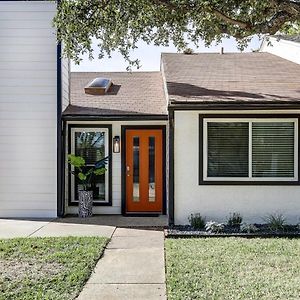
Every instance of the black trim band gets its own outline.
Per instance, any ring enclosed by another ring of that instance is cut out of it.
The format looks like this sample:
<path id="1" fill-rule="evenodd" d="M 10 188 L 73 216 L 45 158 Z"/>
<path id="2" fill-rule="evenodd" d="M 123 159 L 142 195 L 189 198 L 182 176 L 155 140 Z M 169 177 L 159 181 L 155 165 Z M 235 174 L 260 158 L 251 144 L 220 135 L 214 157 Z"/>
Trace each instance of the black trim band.
<path id="1" fill-rule="evenodd" d="M 169 202 L 169 225 L 174 225 L 174 205 L 175 201 L 174 196 L 175 196 L 174 191 L 174 124 L 175 121 L 174 116 L 174 111 L 170 111 L 169 120 L 169 196 L 168 194 Z"/>
<path id="2" fill-rule="evenodd" d="M 285 102 L 277 103 L 237 103 L 239 102 L 231 103 L 195 103 L 191 102 L 177 103 L 171 102 L 168 107 L 168 111 L 185 110 L 221 110 L 219 111 L 226 110 L 280 110 L 282 109 L 287 110 L 291 109 L 293 110 L 297 109 L 300 110 L 300 102 L 290 103 L 283 103 Z"/>
<path id="3" fill-rule="evenodd" d="M 146 120 L 144 121 L 153 120 L 168 120 L 168 115 L 116 115 L 67 115 L 63 115 L 63 119 L 67 121 L 137 121 Z"/>
<path id="4" fill-rule="evenodd" d="M 61 58 L 62 48 L 59 42 L 57 45 L 57 66 L 56 64 L 57 72 L 57 216 L 61 218 L 64 214 L 64 203 L 63 198 L 64 190 L 63 185 L 64 187 L 64 174 L 63 151 L 63 143 L 62 120 L 62 69 L 61 71 L 62 65 Z"/>

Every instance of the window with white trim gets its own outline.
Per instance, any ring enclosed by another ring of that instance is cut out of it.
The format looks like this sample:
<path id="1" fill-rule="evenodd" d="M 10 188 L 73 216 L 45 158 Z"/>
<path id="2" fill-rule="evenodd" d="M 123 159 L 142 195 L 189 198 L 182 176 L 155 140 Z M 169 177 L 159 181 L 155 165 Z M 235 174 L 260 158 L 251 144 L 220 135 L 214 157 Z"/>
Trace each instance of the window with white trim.
<path id="1" fill-rule="evenodd" d="M 71 129 L 71 153 L 84 158 L 86 162 L 87 166 L 94 166 L 96 162 L 108 156 L 109 156 L 109 128 L 87 128 L 75 127 Z M 93 195 L 94 203 L 109 203 L 109 168 L 107 165 L 105 174 L 93 177 L 91 182 L 92 186 Z M 82 186 L 76 176 L 71 176 L 71 203 L 78 203 L 78 191 L 82 189 Z M 73 171 L 74 167 L 71 167 L 72 172 Z"/>
<path id="2" fill-rule="evenodd" d="M 297 130 L 298 126 L 298 119 L 264 119 L 260 118 L 256 119 L 218 118 L 212 119 L 206 117 L 203 121 L 203 181 L 298 181 L 298 134 Z"/>

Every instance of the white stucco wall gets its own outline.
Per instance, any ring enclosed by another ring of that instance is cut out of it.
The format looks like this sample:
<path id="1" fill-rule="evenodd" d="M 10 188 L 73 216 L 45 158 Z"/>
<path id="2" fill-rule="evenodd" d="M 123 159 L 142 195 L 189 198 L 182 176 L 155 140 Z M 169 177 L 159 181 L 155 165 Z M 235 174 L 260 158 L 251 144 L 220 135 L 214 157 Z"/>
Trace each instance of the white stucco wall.
<path id="1" fill-rule="evenodd" d="M 0 1 L 0 217 L 56 217 L 56 189 L 56 102 L 56 39 L 54 30 L 52 26 L 52 20 L 56 10 L 56 2 L 40 1 Z"/>
<path id="2" fill-rule="evenodd" d="M 278 56 L 296 63 L 300 64 L 300 44 L 299 42 L 295 42 L 282 39 L 277 39 L 273 37 L 269 37 L 268 39 L 264 39 L 261 46 L 260 51 L 263 52 L 267 52 Z"/>
<path id="3" fill-rule="evenodd" d="M 289 222 L 299 222 L 300 214 L 300 186 L 271 186 L 255 185 L 253 186 L 199 185 L 199 114 L 218 113 L 228 113 L 233 114 L 237 111 L 226 112 L 206 111 L 175 111 L 175 166 L 174 164 L 175 187 L 174 203 L 175 207 L 175 224 L 188 224 L 188 218 L 191 213 L 200 213 L 210 219 L 220 221 L 225 221 L 230 212 L 239 212 L 244 216 L 244 220 L 248 222 L 262 222 L 262 218 L 271 213 L 280 213 L 284 214 Z M 283 111 L 256 111 L 252 113 L 269 113 L 271 114 L 280 113 Z M 241 111 L 238 113 L 251 113 L 248 111 Z M 300 113 L 295 111 L 290 111 L 290 113 Z"/>
<path id="4" fill-rule="evenodd" d="M 94 206 L 93 209 L 94 214 L 121 214 L 121 153 L 112 153 L 112 206 Z M 112 137 L 117 136 L 121 136 L 121 126 L 124 125 L 167 125 L 167 121 L 118 121 L 110 122 L 112 121 L 84 122 L 71 122 L 71 121 L 66 124 L 82 124 L 93 125 L 98 125 L 98 123 L 101 128 L 101 124 L 112 125 Z M 68 180 L 66 180 L 66 186 L 65 184 L 66 191 L 65 195 L 66 213 L 69 214 L 76 214 L 78 211 L 78 207 L 74 206 L 68 206 Z M 166 137 L 168 134 L 166 132 Z M 68 174 L 65 175 L 68 176 Z"/>

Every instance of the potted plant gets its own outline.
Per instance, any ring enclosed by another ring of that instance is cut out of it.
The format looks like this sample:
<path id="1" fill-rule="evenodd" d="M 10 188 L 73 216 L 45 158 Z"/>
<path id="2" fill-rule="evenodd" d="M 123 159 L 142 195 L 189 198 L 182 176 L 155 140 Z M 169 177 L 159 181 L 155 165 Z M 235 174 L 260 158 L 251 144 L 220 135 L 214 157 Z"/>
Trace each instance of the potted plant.
<path id="1" fill-rule="evenodd" d="M 104 174 L 106 170 L 105 166 L 108 161 L 108 157 L 106 157 L 100 161 L 96 162 L 94 166 L 87 166 L 84 158 L 80 156 L 77 156 L 73 154 L 68 154 L 68 163 L 75 168 L 70 173 L 76 176 L 82 185 L 82 190 L 78 191 L 79 204 L 78 205 L 78 216 L 84 218 L 92 216 L 93 200 L 93 177 Z"/>

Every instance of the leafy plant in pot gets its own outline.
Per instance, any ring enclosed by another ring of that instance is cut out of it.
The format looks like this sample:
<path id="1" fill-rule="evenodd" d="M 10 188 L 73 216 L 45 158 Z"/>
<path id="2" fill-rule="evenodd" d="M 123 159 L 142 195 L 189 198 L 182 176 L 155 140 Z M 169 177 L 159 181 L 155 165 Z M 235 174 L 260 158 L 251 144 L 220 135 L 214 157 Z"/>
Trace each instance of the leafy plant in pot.
<path id="1" fill-rule="evenodd" d="M 78 216 L 84 218 L 92 216 L 93 200 L 93 192 L 92 188 L 94 176 L 98 176 L 103 174 L 107 171 L 105 167 L 108 161 L 109 157 L 106 157 L 97 162 L 96 162 L 94 166 L 87 166 L 84 158 L 80 156 L 77 156 L 73 154 L 68 154 L 68 163 L 75 168 L 70 173 L 77 177 L 81 184 L 83 188 L 78 191 L 79 204 L 78 207 Z"/>

